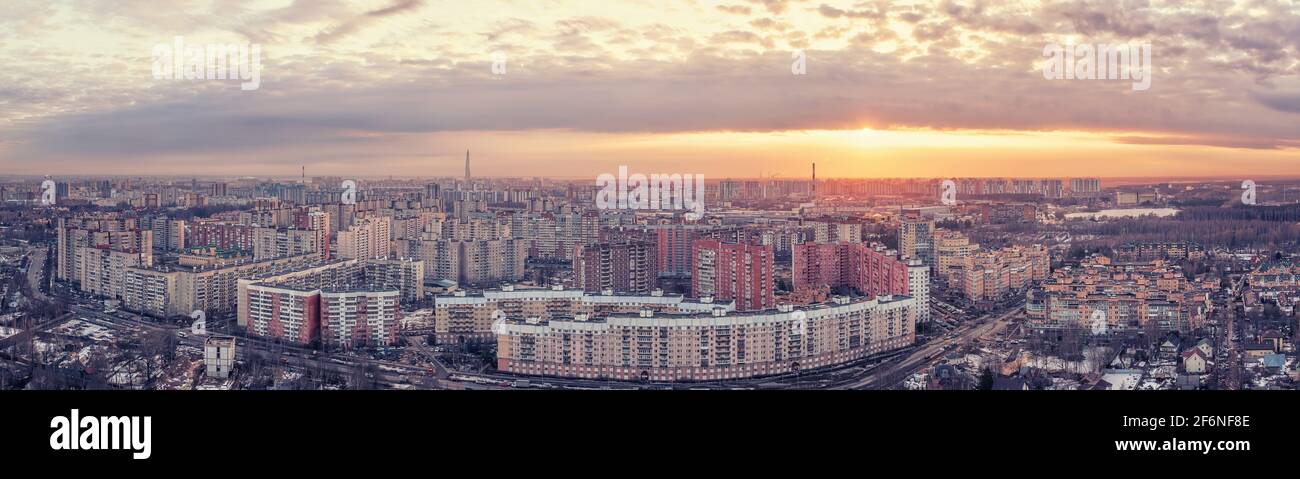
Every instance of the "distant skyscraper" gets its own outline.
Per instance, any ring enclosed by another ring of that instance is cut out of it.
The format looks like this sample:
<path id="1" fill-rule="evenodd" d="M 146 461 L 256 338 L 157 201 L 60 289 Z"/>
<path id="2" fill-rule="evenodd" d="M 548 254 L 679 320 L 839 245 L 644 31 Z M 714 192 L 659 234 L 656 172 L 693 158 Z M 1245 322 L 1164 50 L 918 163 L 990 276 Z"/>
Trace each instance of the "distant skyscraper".
<path id="1" fill-rule="evenodd" d="M 814 198 L 816 197 L 816 167 L 815 162 L 812 165 L 812 178 L 811 191 Z"/>
<path id="2" fill-rule="evenodd" d="M 468 184 L 471 180 L 470 161 L 470 153 L 468 149 L 466 153 L 465 164 L 465 180 Z"/>

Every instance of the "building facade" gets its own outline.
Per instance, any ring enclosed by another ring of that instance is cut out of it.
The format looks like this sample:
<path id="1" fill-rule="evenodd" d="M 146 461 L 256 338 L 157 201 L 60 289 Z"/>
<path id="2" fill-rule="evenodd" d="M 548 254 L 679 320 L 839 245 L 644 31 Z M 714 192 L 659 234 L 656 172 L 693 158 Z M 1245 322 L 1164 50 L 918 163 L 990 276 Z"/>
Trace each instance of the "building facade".
<path id="1" fill-rule="evenodd" d="M 696 240 L 692 246 L 692 257 L 693 269 L 691 281 L 691 295 L 695 298 L 711 297 L 717 300 L 736 302 L 737 309 L 743 311 L 763 310 L 775 307 L 774 292 L 774 262 L 772 246 L 741 243 L 735 244 L 724 243 L 714 240 Z"/>
<path id="2" fill-rule="evenodd" d="M 436 298 L 434 312 L 436 339 L 441 344 L 454 344 L 492 341 L 496 339 L 491 327 L 495 320 L 507 317 L 548 319 L 554 317 L 570 317 L 581 313 L 593 317 L 602 317 L 612 314 L 626 314 L 648 309 L 663 313 L 708 312 L 718 307 L 728 311 L 735 311 L 734 302 L 716 302 L 708 299 L 696 301 L 677 295 L 666 295 L 657 290 L 646 295 L 616 294 L 607 291 L 600 294 L 589 294 L 579 290 L 555 286 L 549 289 L 516 289 L 512 287 L 469 294 L 462 291 Z"/>
<path id="3" fill-rule="evenodd" d="M 573 262 L 574 286 L 589 292 L 608 290 L 616 292 L 645 294 L 655 289 L 659 269 L 657 265 L 658 257 L 656 244 L 648 241 L 623 241 L 621 242 L 603 242 L 577 247 Z"/>
<path id="4" fill-rule="evenodd" d="M 401 290 L 380 288 L 324 289 L 320 294 L 319 322 L 322 342 L 326 348 L 347 349 L 370 346 L 388 346 L 396 341 L 401 312 L 400 307 Z"/>
<path id="5" fill-rule="evenodd" d="M 788 306 L 760 312 L 728 312 L 721 309 L 693 314 L 663 314 L 650 310 L 592 318 L 582 314 L 569 318 L 502 319 L 498 324 L 498 370 L 515 374 L 603 380 L 673 382 L 739 379 L 774 375 L 839 365 L 911 345 L 915 340 L 912 298 L 899 296 L 854 301 L 840 296 L 832 303 L 797 309 Z"/>

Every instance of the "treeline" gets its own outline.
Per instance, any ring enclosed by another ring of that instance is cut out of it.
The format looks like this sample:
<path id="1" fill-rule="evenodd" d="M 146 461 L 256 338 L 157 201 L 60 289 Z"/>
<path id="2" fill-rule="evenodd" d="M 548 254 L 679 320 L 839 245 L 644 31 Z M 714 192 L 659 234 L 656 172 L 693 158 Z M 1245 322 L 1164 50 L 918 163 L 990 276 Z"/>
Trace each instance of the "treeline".
<path id="1" fill-rule="evenodd" d="M 1279 222 L 1300 222 L 1300 205 L 1291 205 L 1269 206 L 1256 205 L 1250 206 L 1239 205 L 1229 208 L 1198 206 L 1185 209 L 1176 216 L 1185 221 L 1209 221 L 1230 220 L 1243 221 L 1247 220 Z"/>
<path id="2" fill-rule="evenodd" d="M 1296 245 L 1300 237 L 1300 224 L 1255 219 L 1251 220 L 1210 219 L 1189 221 L 1185 218 L 1166 218 L 1121 219 L 1102 222 L 1083 222 L 1070 224 L 1070 231 L 1076 235 L 1092 234 L 1103 237 L 1097 241 L 1112 247 L 1129 242 L 1153 242 L 1194 241 L 1206 247 L 1247 248 L 1276 248 Z"/>

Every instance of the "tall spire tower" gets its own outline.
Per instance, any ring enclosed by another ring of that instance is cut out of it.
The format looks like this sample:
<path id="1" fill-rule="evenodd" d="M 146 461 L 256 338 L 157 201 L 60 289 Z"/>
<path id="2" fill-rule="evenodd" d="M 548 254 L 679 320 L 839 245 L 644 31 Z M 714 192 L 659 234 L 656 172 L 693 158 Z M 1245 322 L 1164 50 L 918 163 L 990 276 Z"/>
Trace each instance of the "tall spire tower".
<path id="1" fill-rule="evenodd" d="M 816 178 L 816 166 L 814 161 L 812 164 L 812 183 L 811 185 L 812 195 L 815 200 L 816 197 L 816 185 L 817 187 Z"/>
<path id="2" fill-rule="evenodd" d="M 467 149 L 465 161 L 465 180 L 467 183 L 471 181 L 470 162 L 470 153 L 468 149 Z"/>

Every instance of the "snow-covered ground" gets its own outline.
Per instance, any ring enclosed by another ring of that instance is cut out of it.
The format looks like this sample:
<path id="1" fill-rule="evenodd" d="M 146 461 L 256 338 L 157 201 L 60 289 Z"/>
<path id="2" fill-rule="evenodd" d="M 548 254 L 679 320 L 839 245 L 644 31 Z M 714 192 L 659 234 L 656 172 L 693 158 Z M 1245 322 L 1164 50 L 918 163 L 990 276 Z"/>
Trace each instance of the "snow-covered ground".
<path id="1" fill-rule="evenodd" d="M 905 380 L 903 385 L 905 390 L 921 390 L 926 388 L 926 384 L 928 380 L 928 374 L 921 371 L 910 376 Z"/>
<path id="2" fill-rule="evenodd" d="M 400 328 L 404 330 L 407 329 L 416 329 L 425 328 L 433 326 L 434 314 L 432 309 L 422 309 L 403 314 L 400 320 Z"/>
<path id="3" fill-rule="evenodd" d="M 91 339 L 98 342 L 116 340 L 116 334 L 111 330 L 103 326 L 83 321 L 79 319 L 75 319 L 66 322 L 51 330 L 52 333 Z"/>

